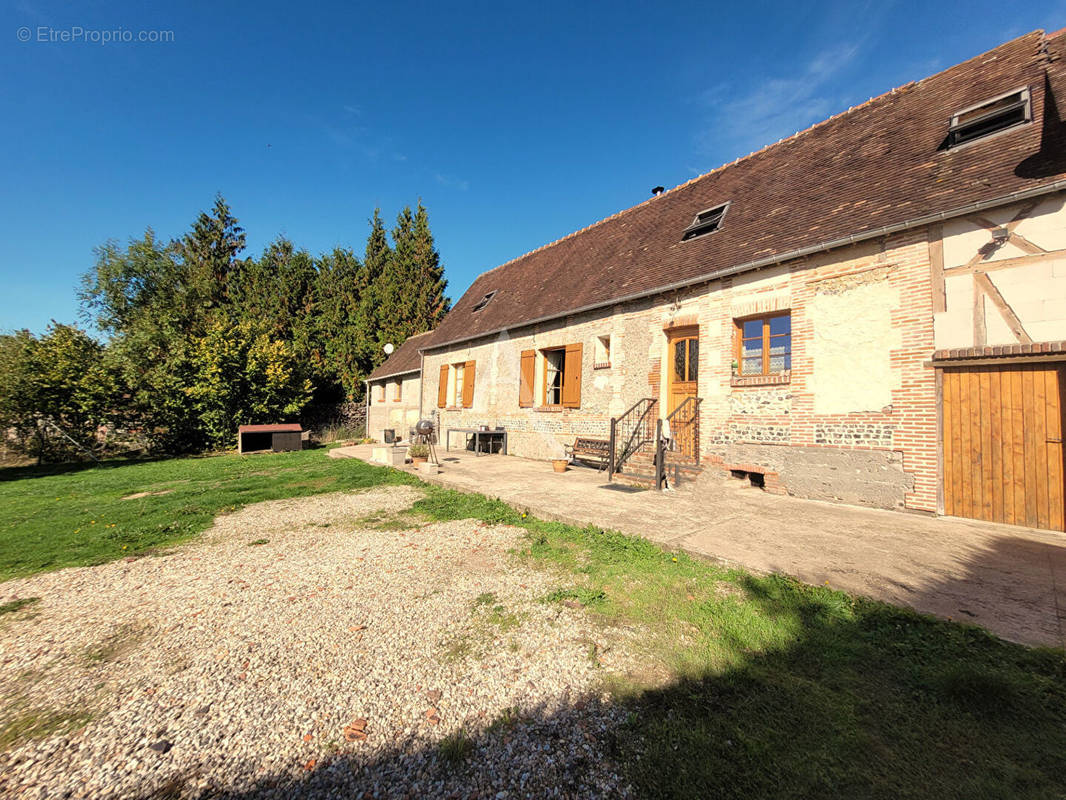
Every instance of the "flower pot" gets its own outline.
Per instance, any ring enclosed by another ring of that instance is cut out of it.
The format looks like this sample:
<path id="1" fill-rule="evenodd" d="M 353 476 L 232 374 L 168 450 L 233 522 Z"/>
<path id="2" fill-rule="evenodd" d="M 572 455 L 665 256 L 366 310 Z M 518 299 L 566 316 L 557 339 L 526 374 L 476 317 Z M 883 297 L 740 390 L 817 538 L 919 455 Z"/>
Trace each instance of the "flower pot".
<path id="1" fill-rule="evenodd" d="M 418 466 L 418 465 L 427 463 L 428 459 L 428 456 L 424 457 L 420 457 L 414 456 L 412 460 L 413 465 Z"/>
<path id="2" fill-rule="evenodd" d="M 558 473 L 562 473 L 566 471 L 568 467 L 568 459 L 553 459 L 552 463 L 554 471 Z"/>

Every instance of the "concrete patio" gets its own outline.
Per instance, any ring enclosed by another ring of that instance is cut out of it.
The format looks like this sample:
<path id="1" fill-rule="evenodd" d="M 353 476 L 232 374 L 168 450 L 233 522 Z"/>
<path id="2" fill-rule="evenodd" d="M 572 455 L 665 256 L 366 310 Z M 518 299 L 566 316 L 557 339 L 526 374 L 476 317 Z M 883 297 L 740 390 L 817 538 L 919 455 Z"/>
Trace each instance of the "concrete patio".
<path id="1" fill-rule="evenodd" d="M 620 530 L 704 557 L 757 571 L 786 573 L 808 583 L 823 584 L 962 622 L 979 624 L 1004 638 L 1028 644 L 1066 647 L 1066 536 L 1050 532 L 965 520 L 868 509 L 768 494 L 733 480 L 708 478 L 675 492 L 638 491 L 621 483 L 607 483 L 606 474 L 579 466 L 557 475 L 549 463 L 499 455 L 477 457 L 466 451 L 441 452 L 441 473 L 423 479 L 448 488 L 483 493 L 542 518 Z M 331 449 L 330 457 L 370 459 L 371 445 Z"/>

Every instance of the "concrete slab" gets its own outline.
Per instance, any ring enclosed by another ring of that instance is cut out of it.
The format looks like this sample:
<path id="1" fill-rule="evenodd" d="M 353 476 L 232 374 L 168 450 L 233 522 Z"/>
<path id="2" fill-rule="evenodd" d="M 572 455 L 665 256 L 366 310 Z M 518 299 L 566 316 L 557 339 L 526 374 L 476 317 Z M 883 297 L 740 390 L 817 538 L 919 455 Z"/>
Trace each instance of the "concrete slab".
<path id="1" fill-rule="evenodd" d="M 1004 638 L 1028 644 L 1066 647 L 1066 536 L 1051 532 L 972 521 L 885 511 L 772 495 L 730 480 L 703 480 L 677 492 L 632 491 L 622 485 L 607 483 L 606 473 L 580 467 L 557 475 L 549 463 L 499 455 L 483 456 L 454 451 L 441 454 L 441 474 L 423 479 L 445 487 L 487 494 L 542 518 L 620 530 L 717 561 L 761 572 L 778 572 L 952 619 L 981 625 Z M 370 445 L 330 450 L 331 457 L 372 458 Z"/>

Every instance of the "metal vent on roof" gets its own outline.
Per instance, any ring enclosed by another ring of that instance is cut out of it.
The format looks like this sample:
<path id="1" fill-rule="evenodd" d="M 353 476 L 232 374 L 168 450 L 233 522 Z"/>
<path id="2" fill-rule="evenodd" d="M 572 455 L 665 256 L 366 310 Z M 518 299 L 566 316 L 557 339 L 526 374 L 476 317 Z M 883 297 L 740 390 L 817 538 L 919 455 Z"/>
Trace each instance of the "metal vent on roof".
<path id="1" fill-rule="evenodd" d="M 957 146 L 1027 122 L 1031 121 L 1031 102 L 1029 88 L 1022 88 L 961 110 L 952 115 L 949 129 L 947 147 Z"/>
<path id="2" fill-rule="evenodd" d="M 702 211 L 696 214 L 691 224 L 683 230 L 682 240 L 684 241 L 713 232 L 718 230 L 729 206 L 728 202 L 718 206 Z"/>
<path id="3" fill-rule="evenodd" d="M 491 300 L 498 291 L 494 290 L 484 295 L 482 299 L 476 303 L 472 309 L 472 313 L 482 310 Z"/>

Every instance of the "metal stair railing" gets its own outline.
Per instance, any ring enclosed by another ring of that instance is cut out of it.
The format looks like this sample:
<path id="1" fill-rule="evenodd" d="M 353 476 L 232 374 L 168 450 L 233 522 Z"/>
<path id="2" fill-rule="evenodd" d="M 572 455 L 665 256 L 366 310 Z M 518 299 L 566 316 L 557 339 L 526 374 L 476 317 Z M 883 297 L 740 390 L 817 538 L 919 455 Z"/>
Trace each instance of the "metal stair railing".
<path id="1" fill-rule="evenodd" d="M 628 459 L 647 444 L 656 441 L 655 424 L 658 420 L 657 415 L 652 415 L 658 404 L 657 398 L 642 398 L 618 418 L 612 418 L 610 422 L 610 459 L 608 469 L 608 480 L 613 479 L 614 474 L 622 469 Z"/>
<path id="2" fill-rule="evenodd" d="M 667 426 L 670 433 L 671 450 L 693 458 L 694 462 L 698 465 L 700 461 L 699 440 L 699 408 L 702 398 L 689 396 L 666 417 Z"/>

